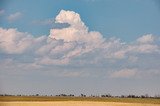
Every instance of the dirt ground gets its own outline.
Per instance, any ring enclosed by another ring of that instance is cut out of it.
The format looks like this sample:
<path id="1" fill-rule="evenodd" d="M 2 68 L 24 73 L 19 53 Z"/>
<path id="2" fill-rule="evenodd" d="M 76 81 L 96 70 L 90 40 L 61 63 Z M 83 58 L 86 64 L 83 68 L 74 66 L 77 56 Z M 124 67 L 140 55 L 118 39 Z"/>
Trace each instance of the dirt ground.
<path id="1" fill-rule="evenodd" d="M 61 101 L 59 102 L 0 102 L 0 106 L 160 106 L 160 104 L 150 104 L 134 103 L 126 103 L 110 102 L 94 102 L 78 101 Z"/>

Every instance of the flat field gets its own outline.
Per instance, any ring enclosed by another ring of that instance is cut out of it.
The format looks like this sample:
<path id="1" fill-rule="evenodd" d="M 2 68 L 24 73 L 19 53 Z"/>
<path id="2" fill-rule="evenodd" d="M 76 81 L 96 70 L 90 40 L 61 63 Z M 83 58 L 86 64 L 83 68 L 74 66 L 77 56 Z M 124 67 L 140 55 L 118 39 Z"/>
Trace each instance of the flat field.
<path id="1" fill-rule="evenodd" d="M 150 104 L 134 103 L 128 103 L 112 102 L 101 102 L 85 101 L 57 101 L 59 102 L 55 101 L 53 102 L 0 102 L 0 106 L 160 106 L 160 104 Z"/>
<path id="2" fill-rule="evenodd" d="M 96 97 L 98 98 L 88 97 L 54 97 L 38 96 L 39 97 L 33 96 L 0 96 L 0 106 L 160 106 L 160 99 L 148 98 L 114 98 L 104 98 Z"/>

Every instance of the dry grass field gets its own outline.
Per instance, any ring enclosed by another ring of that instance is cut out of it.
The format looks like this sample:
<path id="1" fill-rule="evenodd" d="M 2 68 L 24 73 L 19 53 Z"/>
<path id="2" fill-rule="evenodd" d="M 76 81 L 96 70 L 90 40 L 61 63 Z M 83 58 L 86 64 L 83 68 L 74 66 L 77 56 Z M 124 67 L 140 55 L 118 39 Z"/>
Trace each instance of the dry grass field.
<path id="1" fill-rule="evenodd" d="M 141 103 L 128 103 L 112 102 L 101 102 L 85 101 L 57 101 L 59 102 L 55 101 L 53 102 L 0 102 L 0 106 L 160 106 L 160 104 L 146 104 L 144 103 L 145 104 Z"/>
<path id="2" fill-rule="evenodd" d="M 160 106 L 160 99 L 150 98 L 110 98 L 90 97 L 65 97 L 43 96 L 0 96 L 0 106 Z"/>

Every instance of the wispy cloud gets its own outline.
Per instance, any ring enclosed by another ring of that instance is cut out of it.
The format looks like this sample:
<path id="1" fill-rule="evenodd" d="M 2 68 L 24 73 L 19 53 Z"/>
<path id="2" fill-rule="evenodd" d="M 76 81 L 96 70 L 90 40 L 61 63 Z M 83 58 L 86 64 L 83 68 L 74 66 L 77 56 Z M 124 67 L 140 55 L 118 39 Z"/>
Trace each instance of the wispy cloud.
<path id="1" fill-rule="evenodd" d="M 54 23 L 54 19 L 48 19 L 44 20 L 36 20 L 32 21 L 32 24 L 39 25 L 52 25 Z"/>
<path id="2" fill-rule="evenodd" d="M 6 11 L 2 9 L 2 11 L 0 8 L 0 16 L 4 14 L 5 12 Z"/>
<path id="3" fill-rule="evenodd" d="M 43 26 L 48 26 L 55 29 L 60 29 L 65 28 L 71 26 L 67 23 L 57 23 L 56 24 L 55 19 L 46 19 L 44 20 L 35 20 L 30 23 L 33 25 L 35 25 L 40 26 L 38 25 Z"/>
<path id="4" fill-rule="evenodd" d="M 7 19 L 8 19 L 8 21 L 12 22 L 17 20 L 21 18 L 22 17 L 22 13 L 20 12 L 15 12 L 17 13 L 10 14 Z"/>
<path id="5" fill-rule="evenodd" d="M 131 78 L 135 76 L 137 71 L 136 69 L 121 69 L 123 70 L 116 71 L 112 73 L 111 73 L 110 77 L 113 78 Z"/>
<path id="6" fill-rule="evenodd" d="M 98 0 L 96 0 L 84 0 L 87 2 L 94 2 Z"/>

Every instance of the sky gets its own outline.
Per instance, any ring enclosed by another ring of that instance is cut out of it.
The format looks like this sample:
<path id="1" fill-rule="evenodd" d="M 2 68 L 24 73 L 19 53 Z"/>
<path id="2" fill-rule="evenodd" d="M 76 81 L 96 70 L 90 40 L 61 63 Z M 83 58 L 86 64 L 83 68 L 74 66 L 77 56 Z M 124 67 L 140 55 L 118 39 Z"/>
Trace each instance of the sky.
<path id="1" fill-rule="evenodd" d="M 157 0 L 123 0 L 119 1 L 115 0 L 41 0 L 38 1 L 34 0 L 18 0 L 14 1 L 8 0 L 1 0 L 0 3 L 0 94 L 33 94 L 54 95 L 63 93 L 68 94 L 73 94 L 78 95 L 82 93 L 89 95 L 93 94 L 98 95 L 104 94 L 121 95 L 135 94 L 136 95 L 148 94 L 153 96 L 160 93 L 160 24 L 160 2 Z"/>

